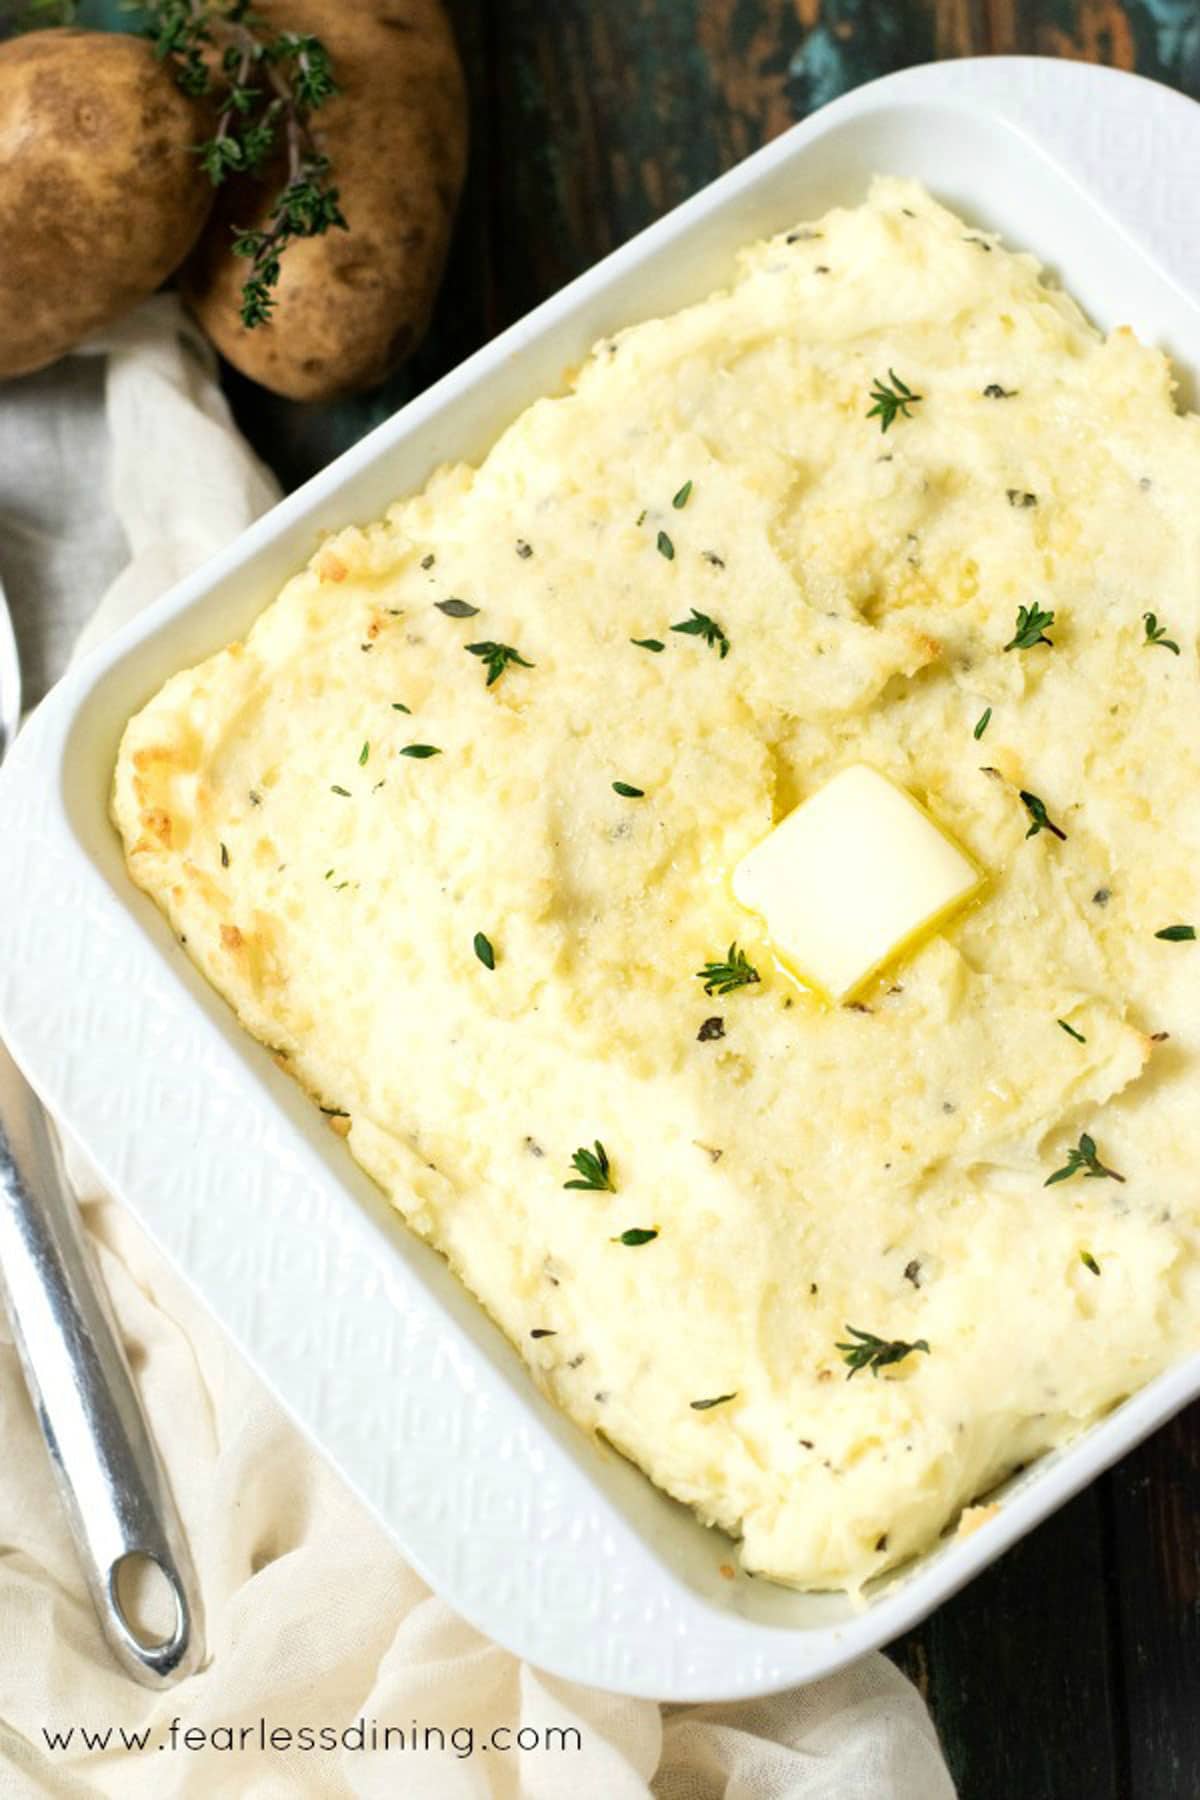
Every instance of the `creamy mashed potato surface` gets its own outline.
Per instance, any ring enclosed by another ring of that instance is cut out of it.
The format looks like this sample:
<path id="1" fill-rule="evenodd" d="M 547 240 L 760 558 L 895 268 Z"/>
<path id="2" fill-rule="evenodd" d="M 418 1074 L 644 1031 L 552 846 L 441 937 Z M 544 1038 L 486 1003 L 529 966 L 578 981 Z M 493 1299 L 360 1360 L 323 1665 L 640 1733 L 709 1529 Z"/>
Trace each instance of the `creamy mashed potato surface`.
<path id="1" fill-rule="evenodd" d="M 567 1413 L 634 1459 L 660 1487 L 741 1538 L 745 1566 L 794 1584 L 851 1587 L 927 1545 L 1008 1471 L 1067 1438 L 1198 1343 L 1200 945 L 1166 929 L 1200 922 L 1200 707 L 1196 662 L 1200 561 L 1200 425 L 1175 411 L 1168 362 L 1122 329 L 1103 339 L 1034 263 L 957 220 L 914 185 L 883 179 L 863 205 L 746 250 L 731 288 L 601 343 L 565 395 L 532 405 L 477 468 L 448 467 L 376 525 L 331 537 L 241 642 L 171 680 L 127 727 L 113 804 L 131 868 L 248 1029 L 274 1047 L 413 1228 L 443 1252 Z M 871 766 L 911 792 L 988 874 L 983 894 L 846 1007 L 831 1008 L 792 980 L 730 888 L 735 864 L 790 808 L 850 762 Z M 695 971 L 727 959 L 732 939 L 761 979 L 708 995 Z M 1021 606 L 1054 613 L 1047 643 L 1013 644 Z M 853 1373 L 848 1327 L 900 1349 Z M 883 423 L 871 391 L 895 377 L 918 399 Z"/>

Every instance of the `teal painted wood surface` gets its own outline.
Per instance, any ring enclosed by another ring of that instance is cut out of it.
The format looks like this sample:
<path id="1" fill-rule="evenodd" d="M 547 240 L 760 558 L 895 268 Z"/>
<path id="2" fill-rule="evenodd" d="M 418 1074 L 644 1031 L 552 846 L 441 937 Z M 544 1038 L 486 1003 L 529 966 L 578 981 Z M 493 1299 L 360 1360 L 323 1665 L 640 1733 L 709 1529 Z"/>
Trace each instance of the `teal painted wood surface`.
<path id="1" fill-rule="evenodd" d="M 474 150 L 469 184 L 434 329 L 416 359 L 379 392 L 330 407 L 293 407 L 232 379 L 229 388 L 241 425 L 289 485 L 303 479 L 507 323 L 795 120 L 859 83 L 911 63 L 966 54 L 1026 52 L 1084 58 L 1137 69 L 1200 98 L 1200 0 L 451 0 L 470 83 Z M 964 1800 L 1194 1800 L 1200 1798 L 1200 1407 L 1170 1425 L 891 1650 L 931 1703 Z M 92 19 L 118 22 L 119 0 L 89 0 Z"/>

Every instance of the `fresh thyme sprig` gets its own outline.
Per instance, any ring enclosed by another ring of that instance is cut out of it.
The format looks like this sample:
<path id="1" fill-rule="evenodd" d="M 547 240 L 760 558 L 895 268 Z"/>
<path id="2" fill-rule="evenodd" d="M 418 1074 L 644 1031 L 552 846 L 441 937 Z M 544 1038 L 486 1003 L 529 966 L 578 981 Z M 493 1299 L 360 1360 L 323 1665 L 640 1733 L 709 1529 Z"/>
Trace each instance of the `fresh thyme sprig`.
<path id="1" fill-rule="evenodd" d="M 1148 611 L 1142 614 L 1145 628 L 1145 636 L 1144 643 L 1149 646 L 1157 645 L 1167 649 L 1178 656 L 1181 652 L 1179 644 L 1166 636 L 1166 628 L 1160 625 L 1155 614 Z"/>
<path id="2" fill-rule="evenodd" d="M 234 174 L 262 178 L 269 158 L 282 151 L 284 177 L 263 226 L 234 230 L 233 252 L 250 264 L 242 289 L 241 319 L 250 330 L 271 318 L 283 255 L 292 242 L 347 228 L 328 157 L 321 151 L 312 124 L 313 115 L 338 92 L 331 60 L 322 42 L 311 34 L 276 30 L 251 8 L 251 0 L 136 0 L 131 9 L 143 17 L 142 34 L 149 39 L 158 61 L 171 64 L 179 88 L 191 97 L 209 99 L 217 112 L 214 135 L 193 147 L 214 188 Z"/>
<path id="3" fill-rule="evenodd" d="M 1082 1133 L 1077 1145 L 1068 1151 L 1066 1163 L 1047 1178 L 1043 1185 L 1048 1187 L 1068 1180 L 1078 1173 L 1082 1173 L 1087 1178 L 1111 1178 L 1123 1184 L 1125 1177 L 1102 1163 L 1099 1159 L 1094 1139 L 1088 1133 Z"/>
<path id="4" fill-rule="evenodd" d="M 1044 634 L 1055 622 L 1055 612 L 1042 610 L 1035 606 L 1018 606 L 1015 635 L 1004 647 L 1006 652 L 1015 649 L 1029 649 L 1041 643 L 1053 648 L 1053 640 Z"/>
<path id="5" fill-rule="evenodd" d="M 762 977 L 734 941 L 729 947 L 726 959 L 722 961 L 711 961 L 695 974 L 704 982 L 704 993 L 724 995 L 746 985 L 758 983 Z"/>
<path id="6" fill-rule="evenodd" d="M 563 1183 L 565 1188 L 571 1190 L 617 1192 L 608 1156 L 602 1143 L 598 1140 L 594 1143 L 594 1151 L 583 1147 L 576 1150 L 571 1158 L 572 1166 L 578 1173 L 578 1178 Z"/>
<path id="7" fill-rule="evenodd" d="M 930 1346 L 924 1338 L 910 1342 L 902 1340 L 885 1340 L 869 1332 L 860 1330 L 847 1324 L 845 1328 L 855 1342 L 840 1342 L 836 1345 L 848 1367 L 848 1380 L 862 1369 L 870 1368 L 873 1375 L 877 1377 L 880 1369 L 900 1362 L 916 1351 L 930 1355 Z"/>
<path id="8" fill-rule="evenodd" d="M 1061 841 L 1067 841 L 1067 834 L 1050 819 L 1044 802 L 1035 794 L 1026 790 L 1019 790 L 1019 796 L 1030 815 L 1031 823 L 1025 835 L 1027 839 L 1036 836 L 1043 830 L 1047 830 Z"/>
<path id="9" fill-rule="evenodd" d="M 922 401 L 923 396 L 914 392 L 889 367 L 888 374 L 891 386 L 876 376 L 869 397 L 875 402 L 865 418 L 880 417 L 881 433 L 886 433 L 897 417 L 911 418 L 910 407 Z"/>
<path id="10" fill-rule="evenodd" d="M 490 687 L 498 680 L 510 664 L 532 669 L 535 665 L 523 658 L 514 647 L 496 642 L 487 640 L 465 646 L 469 653 L 483 660 L 488 671 L 486 685 Z"/>
<path id="11" fill-rule="evenodd" d="M 706 645 L 718 649 L 720 658 L 724 659 L 729 654 L 730 642 L 722 627 L 710 617 L 692 607 L 691 618 L 674 624 L 669 629 L 674 632 L 702 638 Z"/>

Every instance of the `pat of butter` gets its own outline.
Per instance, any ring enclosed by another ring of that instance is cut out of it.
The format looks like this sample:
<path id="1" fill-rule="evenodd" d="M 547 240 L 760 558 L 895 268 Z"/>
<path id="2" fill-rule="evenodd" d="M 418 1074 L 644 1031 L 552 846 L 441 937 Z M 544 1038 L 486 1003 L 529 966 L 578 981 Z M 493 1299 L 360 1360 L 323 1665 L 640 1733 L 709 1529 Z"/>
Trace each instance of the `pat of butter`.
<path id="1" fill-rule="evenodd" d="M 941 923 L 979 889 L 983 877 L 976 866 L 939 828 L 911 796 L 870 767 L 855 764 L 843 770 L 788 814 L 737 866 L 732 882 L 736 900 L 762 917 L 779 956 L 800 978 L 836 1003 L 847 999 L 886 963 Z"/>

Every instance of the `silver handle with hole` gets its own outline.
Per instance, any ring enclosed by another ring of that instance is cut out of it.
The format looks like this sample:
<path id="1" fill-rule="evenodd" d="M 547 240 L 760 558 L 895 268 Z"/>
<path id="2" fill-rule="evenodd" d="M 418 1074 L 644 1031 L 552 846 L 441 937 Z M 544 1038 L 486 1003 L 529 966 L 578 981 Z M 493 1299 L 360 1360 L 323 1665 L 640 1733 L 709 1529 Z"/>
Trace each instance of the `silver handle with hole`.
<path id="1" fill-rule="evenodd" d="M 203 1627 L 197 1580 L 166 1479 L 150 1439 L 108 1301 L 96 1272 L 44 1113 L 4 1047 L 0 1043 L 0 1261 L 15 1340 L 98 1617 L 117 1662 L 132 1677 L 147 1686 L 165 1688 L 198 1668 L 203 1658 Z M 117 1579 L 123 1559 L 142 1556 L 155 1562 L 174 1594 L 175 1624 L 165 1641 L 149 1643 L 122 1611 Z"/>

